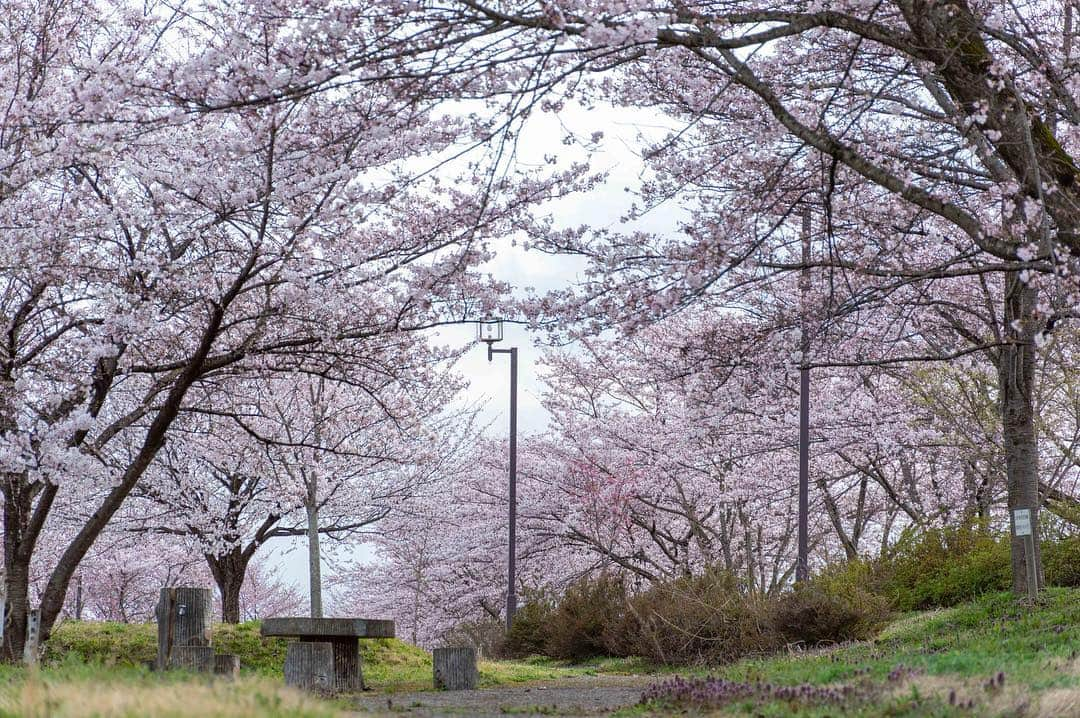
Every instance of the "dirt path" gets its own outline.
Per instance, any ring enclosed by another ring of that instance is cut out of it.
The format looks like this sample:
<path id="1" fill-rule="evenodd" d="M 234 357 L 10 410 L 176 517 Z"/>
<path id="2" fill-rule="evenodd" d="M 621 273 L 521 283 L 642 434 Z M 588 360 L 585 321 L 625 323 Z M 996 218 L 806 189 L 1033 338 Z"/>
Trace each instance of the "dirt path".
<path id="1" fill-rule="evenodd" d="M 427 718 L 474 716 L 481 718 L 519 714 L 538 714 L 568 717 L 603 716 L 617 709 L 637 704 L 645 685 L 656 679 L 650 676 L 633 676 L 604 675 L 554 680 L 522 686 L 463 691 L 395 693 L 360 697 L 357 702 L 358 716 L 395 716 L 404 715 Z"/>

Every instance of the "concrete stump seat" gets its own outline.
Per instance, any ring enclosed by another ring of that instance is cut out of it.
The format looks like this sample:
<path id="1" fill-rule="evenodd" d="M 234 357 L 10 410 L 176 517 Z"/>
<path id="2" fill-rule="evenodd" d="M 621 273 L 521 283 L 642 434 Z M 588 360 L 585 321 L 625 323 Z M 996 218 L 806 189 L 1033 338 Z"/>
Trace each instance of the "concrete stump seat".
<path id="1" fill-rule="evenodd" d="M 287 655 L 285 677 L 287 684 L 307 689 L 330 693 L 353 692 L 364 689 L 359 653 L 359 639 L 395 637 L 394 621 L 357 618 L 328 618 L 284 617 L 263 619 L 260 631 L 262 636 L 296 638 L 303 643 L 320 643 L 329 645 L 332 666 L 331 675 L 326 678 L 314 674 L 325 672 L 326 658 L 325 649 L 313 646 L 292 648 Z"/>

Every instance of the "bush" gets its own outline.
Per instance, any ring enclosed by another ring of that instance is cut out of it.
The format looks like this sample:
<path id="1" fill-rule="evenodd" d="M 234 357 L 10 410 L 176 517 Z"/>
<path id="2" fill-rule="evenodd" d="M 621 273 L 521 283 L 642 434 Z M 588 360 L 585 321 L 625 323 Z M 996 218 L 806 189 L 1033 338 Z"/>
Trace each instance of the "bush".
<path id="1" fill-rule="evenodd" d="M 1012 584 L 1008 537 L 994 535 L 984 525 L 975 524 L 927 530 L 919 534 L 909 534 L 899 541 L 890 557 L 878 560 L 872 570 L 872 589 L 888 598 L 898 610 L 912 610 L 954 606 L 988 592 L 1007 590 Z"/>
<path id="2" fill-rule="evenodd" d="M 1056 541 L 1043 543 L 1041 547 L 1043 560 L 1044 576 L 1047 584 L 1065 587 L 1080 587 L 1080 536 L 1072 536 Z"/>
<path id="3" fill-rule="evenodd" d="M 141 666 L 156 657 L 157 649 L 156 627 L 152 624 L 64 620 L 57 624 L 45 646 L 44 661 L 50 663 L 64 660 L 69 656 L 74 656 L 85 662 L 113 666 Z"/>
<path id="4" fill-rule="evenodd" d="M 622 623 L 627 603 L 627 590 L 621 577 L 605 573 L 594 578 L 584 577 L 568 587 L 550 616 L 544 644 L 546 655 L 559 659 L 578 660 L 597 656 L 612 655 L 617 641 L 613 640 Z"/>
<path id="5" fill-rule="evenodd" d="M 498 656 L 510 658 L 520 658 L 532 655 L 546 655 L 550 633 L 556 611 L 556 605 L 551 599 L 542 594 L 528 595 L 525 604 L 517 610 L 511 627 L 497 650 Z"/>
<path id="6" fill-rule="evenodd" d="M 275 676 L 282 673 L 287 644 L 284 638 L 261 637 L 259 622 L 246 622 L 238 624 L 215 624 L 213 628 L 212 643 L 216 652 L 234 654 L 240 657 L 241 667 L 261 674 Z"/>
<path id="7" fill-rule="evenodd" d="M 767 608 L 763 598 L 742 595 L 737 580 L 730 573 L 711 569 L 700 575 L 685 577 L 655 585 L 630 600 L 628 612 L 622 625 L 621 652 L 641 656 L 655 663 L 682 664 L 727 662 L 748 654 L 773 650 L 781 644 L 767 619 Z"/>
<path id="8" fill-rule="evenodd" d="M 869 591 L 865 586 L 871 583 L 871 568 L 863 562 L 852 563 L 830 568 L 771 602 L 770 613 L 772 627 L 785 642 L 812 645 L 871 639 L 885 625 L 891 614 L 889 600 Z"/>

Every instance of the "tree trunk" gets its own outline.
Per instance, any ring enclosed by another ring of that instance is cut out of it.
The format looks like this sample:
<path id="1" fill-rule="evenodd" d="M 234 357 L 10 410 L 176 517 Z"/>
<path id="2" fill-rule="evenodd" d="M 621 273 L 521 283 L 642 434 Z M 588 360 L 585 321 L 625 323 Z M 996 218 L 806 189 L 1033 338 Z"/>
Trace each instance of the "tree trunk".
<path id="1" fill-rule="evenodd" d="M 314 502 L 314 498 L 310 494 L 306 503 L 309 573 L 310 611 L 312 618 L 323 618 L 321 583 L 321 555 L 320 546 L 318 509 Z"/>
<path id="2" fill-rule="evenodd" d="M 238 547 L 234 547 L 228 552 L 221 556 L 206 555 L 206 559 L 210 568 L 221 597 L 222 605 L 222 619 L 223 623 L 236 624 L 241 621 L 240 601 L 240 593 L 252 553 L 242 550 Z"/>
<path id="3" fill-rule="evenodd" d="M 32 503 L 25 499 L 25 483 L 22 476 L 17 474 L 8 474 L 4 490 L 4 576 L 8 606 L 6 614 L 7 625 L 3 633 L 3 662 L 8 663 L 18 663 L 22 661 L 26 635 L 26 625 L 29 609 L 29 569 L 31 550 L 27 549 L 25 531 Z"/>
<path id="4" fill-rule="evenodd" d="M 1037 290 L 1020 281 L 1016 272 L 1008 272 L 1005 278 L 1004 331 L 1008 343 L 1002 348 L 998 368 L 1002 423 L 1007 475 L 1007 496 L 1011 527 L 1013 510 L 1025 508 L 1031 510 L 1031 524 L 1035 549 L 1032 556 L 1028 556 L 1023 537 L 1011 536 L 1011 560 L 1014 592 L 1021 596 L 1027 593 L 1028 561 L 1034 562 L 1036 577 L 1042 586 L 1042 571 L 1038 537 L 1039 479 L 1037 441 L 1034 419 L 1035 349 L 1033 341 L 1032 313 L 1037 299 Z"/>
<path id="5" fill-rule="evenodd" d="M 84 606 L 83 601 L 83 586 L 82 577 L 81 575 L 77 577 L 76 588 L 76 595 L 74 611 L 74 616 L 75 620 L 81 620 Z"/>

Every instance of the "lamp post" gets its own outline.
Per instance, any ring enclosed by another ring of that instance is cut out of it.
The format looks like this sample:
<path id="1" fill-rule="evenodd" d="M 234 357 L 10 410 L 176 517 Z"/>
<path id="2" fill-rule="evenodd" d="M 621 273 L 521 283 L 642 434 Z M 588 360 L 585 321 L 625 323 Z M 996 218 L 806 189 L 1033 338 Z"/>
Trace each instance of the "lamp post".
<path id="1" fill-rule="evenodd" d="M 492 346 L 503 339 L 503 326 L 500 320 L 487 320 L 477 323 L 478 339 L 487 344 L 489 362 L 493 360 L 493 356 L 497 353 L 510 355 L 510 398 L 509 499 L 508 576 L 508 584 L 506 600 L 506 629 L 510 630 L 516 609 L 515 574 L 516 568 L 516 497 L 517 439 L 517 369 L 518 349 L 514 347 L 507 349 L 496 349 Z"/>

